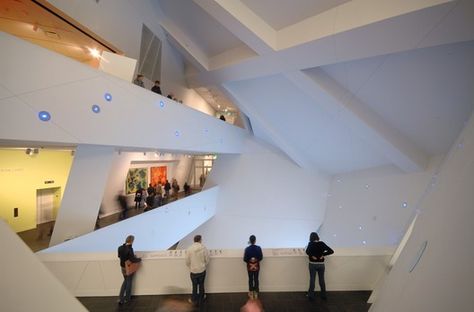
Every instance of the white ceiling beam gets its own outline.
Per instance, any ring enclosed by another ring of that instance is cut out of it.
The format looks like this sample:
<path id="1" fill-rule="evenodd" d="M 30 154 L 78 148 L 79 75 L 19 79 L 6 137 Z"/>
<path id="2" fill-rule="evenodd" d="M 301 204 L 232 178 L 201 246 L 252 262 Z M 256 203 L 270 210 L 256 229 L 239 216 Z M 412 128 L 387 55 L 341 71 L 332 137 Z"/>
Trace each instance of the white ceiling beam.
<path id="1" fill-rule="evenodd" d="M 220 89 L 232 102 L 238 105 L 239 109 L 247 115 L 252 122 L 256 122 L 264 129 L 266 133 L 270 138 L 277 146 L 281 150 L 298 166 L 305 169 L 312 170 L 317 170 L 314 163 L 308 158 L 304 152 L 296 149 L 280 135 L 262 116 L 245 101 L 241 99 L 237 93 L 233 92 L 231 88 L 224 86 L 220 87 Z"/>
<path id="2" fill-rule="evenodd" d="M 178 49 L 183 56 L 195 66 L 198 70 L 203 71 L 208 71 L 210 67 L 209 64 L 210 62 L 207 56 L 196 43 L 183 32 L 171 21 L 169 19 L 163 18 L 160 23 L 161 26 L 165 32 L 168 40 L 174 47 Z"/>
<path id="3" fill-rule="evenodd" d="M 214 18 L 260 56 L 274 51 L 276 44 L 276 31 L 267 24 L 257 15 L 239 0 L 192 0 Z"/>
<path id="4" fill-rule="evenodd" d="M 351 13 L 360 16 L 355 22 L 350 11 L 343 10 L 332 17 L 338 21 L 348 19 L 352 21 L 339 26 L 334 26 L 332 32 L 328 30 L 318 34 L 313 34 L 313 40 L 299 39 L 305 43 L 244 60 L 238 63 L 207 72 L 202 72 L 188 77 L 189 84 L 194 87 L 209 85 L 215 85 L 231 81 L 250 79 L 276 74 L 297 69 L 306 69 L 320 66 L 416 49 L 461 41 L 474 40 L 474 18 L 473 1 L 456 2 L 436 0 L 414 1 L 419 5 L 413 6 L 413 1 L 401 1 L 400 5 L 404 4 L 403 10 L 396 6 L 387 5 L 381 13 L 375 16 L 365 14 L 358 11 Z M 356 2 L 376 3 L 380 0 L 357 0 Z M 453 36 L 447 36 L 446 33 L 457 34 Z M 345 12 L 343 17 L 341 12 Z"/>
<path id="5" fill-rule="evenodd" d="M 427 155 L 396 129 L 388 125 L 384 119 L 382 118 L 354 95 L 334 80 L 321 69 L 315 69 L 308 73 L 300 71 L 296 71 L 285 74 L 285 76 L 304 92 L 313 98 L 317 104 L 343 124 L 349 127 L 350 130 L 357 135 L 364 141 L 402 170 L 406 172 L 421 171 L 426 168 L 428 159 Z"/>

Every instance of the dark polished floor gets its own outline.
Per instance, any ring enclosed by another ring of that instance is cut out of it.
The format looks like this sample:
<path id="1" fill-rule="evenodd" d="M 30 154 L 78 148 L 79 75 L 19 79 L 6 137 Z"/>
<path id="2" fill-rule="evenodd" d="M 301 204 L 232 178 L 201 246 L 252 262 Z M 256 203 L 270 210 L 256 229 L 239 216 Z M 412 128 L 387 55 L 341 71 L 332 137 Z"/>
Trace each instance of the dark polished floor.
<path id="1" fill-rule="evenodd" d="M 357 312 L 368 311 L 370 306 L 367 301 L 370 295 L 370 291 L 342 291 L 338 292 L 328 292 L 327 301 L 323 301 L 318 298 L 313 302 L 309 302 L 304 293 L 300 292 L 281 292 L 261 293 L 260 298 L 265 312 L 314 312 L 322 311 L 333 312 Z M 130 303 L 120 306 L 117 303 L 117 297 L 84 297 L 78 298 L 89 311 L 95 312 L 118 311 L 157 311 L 158 309 L 166 299 L 173 298 L 186 302 L 190 295 L 177 295 L 173 296 L 165 295 L 160 296 L 136 296 Z M 223 294 L 208 294 L 207 299 L 200 307 L 192 311 L 213 312 L 238 312 L 247 300 L 247 293 L 225 293 Z"/>

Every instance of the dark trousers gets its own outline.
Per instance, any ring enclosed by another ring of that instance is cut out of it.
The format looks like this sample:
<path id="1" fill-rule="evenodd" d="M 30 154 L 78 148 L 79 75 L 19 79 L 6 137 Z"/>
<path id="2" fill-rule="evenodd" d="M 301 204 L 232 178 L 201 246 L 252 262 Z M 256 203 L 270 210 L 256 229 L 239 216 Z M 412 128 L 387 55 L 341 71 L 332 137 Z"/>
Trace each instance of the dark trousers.
<path id="1" fill-rule="evenodd" d="M 198 304 L 202 302 L 204 298 L 205 293 L 205 289 L 204 284 L 205 283 L 206 271 L 205 271 L 201 273 L 190 273 L 190 277 L 192 282 L 192 299 L 193 303 L 197 303 Z"/>
<path id="2" fill-rule="evenodd" d="M 121 287 L 119 295 L 119 299 L 121 303 L 127 302 L 131 300 L 132 284 L 133 274 L 127 276 L 125 273 L 125 268 L 122 267 L 122 272 L 124 279 L 124 280 Z"/>
<path id="3" fill-rule="evenodd" d="M 248 275 L 249 281 L 248 280 L 249 286 L 249 291 L 254 291 L 259 292 L 259 281 L 258 277 L 259 275 L 259 271 L 248 271 Z"/>
<path id="4" fill-rule="evenodd" d="M 324 263 L 320 264 L 309 263 L 310 285 L 309 283 L 308 297 L 313 298 L 315 297 L 314 288 L 315 290 L 315 278 L 316 272 L 318 273 L 318 277 L 319 283 L 321 290 L 321 296 L 325 298 L 326 292 L 325 281 L 324 277 L 325 267 Z"/>

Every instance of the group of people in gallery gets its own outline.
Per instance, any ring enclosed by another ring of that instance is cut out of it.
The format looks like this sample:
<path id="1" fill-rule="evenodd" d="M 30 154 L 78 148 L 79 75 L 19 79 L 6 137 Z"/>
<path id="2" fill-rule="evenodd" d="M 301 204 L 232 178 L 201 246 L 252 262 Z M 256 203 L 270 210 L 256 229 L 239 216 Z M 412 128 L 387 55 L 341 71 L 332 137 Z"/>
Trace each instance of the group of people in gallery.
<path id="1" fill-rule="evenodd" d="M 206 299 L 205 287 L 206 269 L 210 261 L 209 251 L 203 243 L 201 235 L 195 235 L 193 239 L 193 244 L 187 248 L 185 255 L 185 263 L 189 270 L 192 287 L 192 295 L 188 302 L 194 306 L 200 306 Z M 325 257 L 334 253 L 332 249 L 320 239 L 316 232 L 312 232 L 309 237 L 309 241 L 306 248 L 306 253 L 308 257 L 309 281 L 309 287 L 306 295 L 309 301 L 315 301 L 315 281 L 317 272 L 320 288 L 320 296 L 322 300 L 327 300 L 324 273 L 325 275 Z M 259 273 L 261 268 L 260 264 L 263 259 L 263 255 L 261 247 L 256 244 L 256 235 L 250 235 L 248 245 L 244 251 L 243 260 L 246 264 L 248 276 L 248 294 L 249 300 L 246 305 L 242 308 L 244 312 L 246 306 L 255 308 L 261 308 L 254 311 L 263 311 L 259 299 Z M 124 278 L 119 295 L 119 306 L 131 301 L 132 285 L 133 276 L 140 266 L 141 259 L 135 256 L 132 246 L 135 236 L 129 235 L 126 239 L 125 243 L 118 248 L 118 256 L 120 260 L 121 271 Z"/>
<path id="2" fill-rule="evenodd" d="M 178 199 L 180 187 L 176 179 L 173 177 L 171 184 L 167 179 L 163 186 L 160 182 L 154 185 L 150 183 L 146 190 L 140 186 L 137 189 L 134 196 L 134 207 L 137 211 L 140 208 L 144 207 L 144 211 L 148 211 L 168 203 L 169 201 Z M 119 204 L 121 210 L 119 218 L 121 220 L 126 219 L 129 207 L 128 205 L 127 196 L 121 193 L 117 197 L 117 201 Z M 191 195 L 192 192 L 191 187 L 186 181 L 183 186 L 184 196 Z"/>

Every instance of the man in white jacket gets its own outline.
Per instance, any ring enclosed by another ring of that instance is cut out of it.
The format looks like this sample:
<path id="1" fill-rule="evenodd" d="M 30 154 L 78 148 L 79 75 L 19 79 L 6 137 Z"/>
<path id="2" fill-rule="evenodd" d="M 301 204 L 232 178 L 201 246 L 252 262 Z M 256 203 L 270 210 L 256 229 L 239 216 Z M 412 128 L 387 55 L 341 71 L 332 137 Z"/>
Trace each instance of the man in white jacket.
<path id="1" fill-rule="evenodd" d="M 201 235 L 195 235 L 194 238 L 194 243 L 187 249 L 185 258 L 186 264 L 190 270 L 190 275 L 192 283 L 192 297 L 190 300 L 191 303 L 198 305 L 204 300 L 205 296 L 205 290 L 204 285 L 206 273 L 206 267 L 209 262 L 209 252 L 206 247 L 201 243 L 202 239 Z"/>

